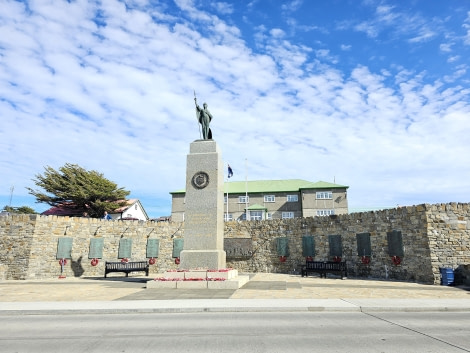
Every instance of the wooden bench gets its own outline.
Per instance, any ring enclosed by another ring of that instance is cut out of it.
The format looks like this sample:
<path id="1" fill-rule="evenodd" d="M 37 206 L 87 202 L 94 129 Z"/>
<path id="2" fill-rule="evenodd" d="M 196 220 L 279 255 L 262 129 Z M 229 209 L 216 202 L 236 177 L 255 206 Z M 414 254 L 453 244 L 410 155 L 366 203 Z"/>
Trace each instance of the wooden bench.
<path id="1" fill-rule="evenodd" d="M 135 272 L 144 271 L 148 277 L 149 273 L 149 263 L 146 261 L 138 261 L 134 262 L 105 262 L 105 279 L 108 273 L 115 272 L 125 272 L 127 277 L 130 272 Z"/>
<path id="2" fill-rule="evenodd" d="M 307 261 L 305 265 L 302 266 L 301 271 L 301 277 L 307 277 L 309 273 L 319 273 L 321 278 L 322 277 L 326 278 L 326 274 L 329 273 L 340 275 L 342 279 L 347 276 L 347 269 L 346 262 L 321 261 Z"/>

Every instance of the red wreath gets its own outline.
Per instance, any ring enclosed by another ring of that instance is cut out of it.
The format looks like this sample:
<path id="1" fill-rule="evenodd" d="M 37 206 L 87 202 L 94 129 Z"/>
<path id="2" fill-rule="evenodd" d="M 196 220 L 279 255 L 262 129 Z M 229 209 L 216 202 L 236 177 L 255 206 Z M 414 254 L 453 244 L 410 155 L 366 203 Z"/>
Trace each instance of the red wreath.
<path id="1" fill-rule="evenodd" d="M 401 261 L 401 260 L 399 256 L 393 256 L 392 259 L 392 263 L 393 261 L 394 265 L 400 265 Z"/>
<path id="2" fill-rule="evenodd" d="M 362 256 L 361 261 L 364 264 L 369 264 L 371 260 L 369 256 Z"/>
<path id="3" fill-rule="evenodd" d="M 280 262 L 286 262 L 287 258 L 286 256 L 280 256 Z"/>
<path id="4" fill-rule="evenodd" d="M 311 256 L 307 256 L 306 259 L 306 261 L 310 261 L 309 262 L 313 261 L 313 257 Z"/>
<path id="5" fill-rule="evenodd" d="M 122 258 L 121 261 L 121 263 L 128 263 L 129 261 L 129 259 L 127 258 Z"/>
<path id="6" fill-rule="evenodd" d="M 149 263 L 150 265 L 154 265 L 156 263 L 156 259 L 152 257 L 152 258 L 149 259 Z"/>
<path id="7" fill-rule="evenodd" d="M 333 259 L 333 261 L 337 263 L 341 262 L 341 257 L 339 256 L 334 256 Z"/>
<path id="8" fill-rule="evenodd" d="M 94 257 L 91 261 L 91 265 L 93 266 L 97 266 L 99 262 L 99 260 L 95 258 Z"/>
<path id="9" fill-rule="evenodd" d="M 59 260 L 59 263 L 62 267 L 62 265 L 66 265 L 67 263 L 67 259 L 62 258 L 62 259 Z"/>
<path id="10" fill-rule="evenodd" d="M 175 259 L 175 264 L 180 264 L 180 258 L 178 257 L 176 258 Z"/>

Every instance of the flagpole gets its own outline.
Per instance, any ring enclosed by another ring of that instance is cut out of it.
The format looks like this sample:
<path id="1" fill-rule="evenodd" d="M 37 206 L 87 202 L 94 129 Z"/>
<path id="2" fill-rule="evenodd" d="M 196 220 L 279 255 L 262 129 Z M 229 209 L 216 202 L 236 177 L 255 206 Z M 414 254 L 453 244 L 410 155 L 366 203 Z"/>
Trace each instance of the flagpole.
<path id="1" fill-rule="evenodd" d="M 245 158 L 245 196 L 246 210 L 245 208 L 246 214 L 246 220 L 249 221 L 250 219 L 250 217 L 248 209 L 248 195 L 247 178 L 247 158 Z"/>
<path id="2" fill-rule="evenodd" d="M 227 169 L 226 187 L 226 214 L 225 221 L 226 221 L 230 220 L 228 218 L 229 204 L 228 206 L 229 201 L 228 194 L 228 163 L 227 161 L 227 166 L 226 171 Z"/>

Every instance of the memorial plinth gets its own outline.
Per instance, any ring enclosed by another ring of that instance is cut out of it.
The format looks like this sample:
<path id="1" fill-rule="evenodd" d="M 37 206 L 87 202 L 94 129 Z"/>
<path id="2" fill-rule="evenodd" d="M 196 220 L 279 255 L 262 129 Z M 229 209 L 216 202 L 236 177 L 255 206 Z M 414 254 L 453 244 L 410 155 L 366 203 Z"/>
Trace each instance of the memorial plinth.
<path id="1" fill-rule="evenodd" d="M 187 157 L 186 180 L 184 246 L 180 256 L 180 269 L 193 269 L 202 268 L 211 270 L 225 268 L 226 262 L 226 255 L 223 249 L 223 233 L 224 229 L 223 210 L 223 164 L 220 151 L 215 141 L 211 140 L 197 140 L 190 144 L 190 152 Z"/>
<path id="2" fill-rule="evenodd" d="M 190 152 L 187 157 L 184 232 L 184 242 L 183 249 L 180 254 L 180 261 L 179 270 L 168 271 L 157 275 L 154 281 L 147 281 L 147 288 L 202 289 L 238 289 L 249 281 L 249 276 L 239 276 L 237 270 L 231 269 L 226 269 L 226 254 L 224 250 L 224 224 L 223 165 L 220 151 L 215 141 L 211 140 L 197 140 L 190 144 Z"/>

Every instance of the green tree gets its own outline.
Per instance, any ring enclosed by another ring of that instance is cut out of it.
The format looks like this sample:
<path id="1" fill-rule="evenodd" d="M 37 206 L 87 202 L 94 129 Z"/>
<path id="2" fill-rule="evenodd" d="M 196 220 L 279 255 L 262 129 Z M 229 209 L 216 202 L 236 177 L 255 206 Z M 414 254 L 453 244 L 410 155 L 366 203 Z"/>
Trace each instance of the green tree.
<path id="1" fill-rule="evenodd" d="M 115 183 L 107 179 L 100 173 L 94 170 L 88 171 L 77 165 L 68 163 L 56 170 L 49 166 L 45 167 L 45 174 L 37 174 L 33 180 L 36 185 L 44 190 L 34 190 L 31 188 L 27 188 L 30 194 L 36 197 L 36 202 L 41 203 L 46 203 L 52 206 L 58 206 L 68 208 L 79 214 L 86 212 L 92 217 L 101 217 L 105 211 L 109 212 L 127 204 L 125 198 L 131 193 L 123 188 L 118 188 Z"/>
<path id="2" fill-rule="evenodd" d="M 37 212 L 32 208 L 28 206 L 14 207 L 9 206 L 5 206 L 3 210 L 7 212 L 18 214 L 37 214 Z"/>

